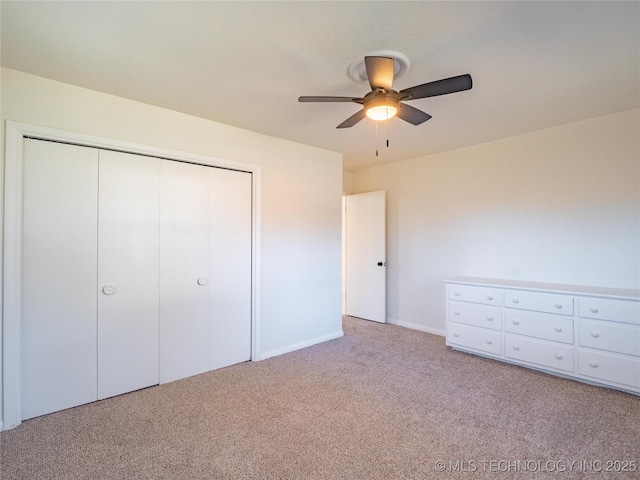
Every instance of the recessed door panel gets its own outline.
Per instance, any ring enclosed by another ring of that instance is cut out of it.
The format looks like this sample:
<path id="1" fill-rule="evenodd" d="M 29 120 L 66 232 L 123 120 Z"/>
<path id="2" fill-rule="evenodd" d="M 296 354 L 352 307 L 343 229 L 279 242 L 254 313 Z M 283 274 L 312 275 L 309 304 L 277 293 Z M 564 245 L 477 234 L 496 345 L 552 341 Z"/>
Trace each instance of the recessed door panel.
<path id="1" fill-rule="evenodd" d="M 22 252 L 22 418 L 26 419 L 97 400 L 96 313 L 97 304 L 96 285 L 97 270 L 96 266 L 98 181 L 98 150 L 38 140 L 24 140 L 23 242 Z"/>
<path id="2" fill-rule="evenodd" d="M 160 382 L 164 383 L 208 371 L 210 324 L 209 298 L 210 278 L 209 265 L 210 191 L 208 167 L 172 161 L 163 161 L 161 171 L 161 244 L 160 267 L 161 272 L 160 343 Z"/>
<path id="3" fill-rule="evenodd" d="M 159 159 L 150 157 L 100 150 L 98 273 L 98 393 L 100 399 L 157 384 L 159 380 L 158 365 L 159 265 Z"/>
<path id="4" fill-rule="evenodd" d="M 210 289 L 211 301 L 211 361 L 210 370 L 250 360 L 251 354 L 251 187 L 252 178 L 250 173 L 210 168 L 211 186 L 211 232 L 210 257 L 211 285 Z"/>

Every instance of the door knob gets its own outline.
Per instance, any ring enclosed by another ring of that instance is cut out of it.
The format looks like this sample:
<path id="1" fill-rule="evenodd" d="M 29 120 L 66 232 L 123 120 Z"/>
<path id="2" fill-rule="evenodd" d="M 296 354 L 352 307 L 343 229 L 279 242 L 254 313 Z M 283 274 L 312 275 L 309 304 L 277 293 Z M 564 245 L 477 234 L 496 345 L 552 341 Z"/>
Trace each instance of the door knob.
<path id="1" fill-rule="evenodd" d="M 379 266 L 384 266 L 386 265 L 385 262 L 384 262 L 381 261 L 376 264 Z"/>
<path id="2" fill-rule="evenodd" d="M 199 277 L 197 280 L 197 284 L 200 286 L 204 286 L 207 285 L 208 281 L 206 277 Z"/>
<path id="3" fill-rule="evenodd" d="M 112 295 L 116 290 L 114 286 L 109 284 L 105 284 L 102 289 L 102 292 L 106 295 Z"/>

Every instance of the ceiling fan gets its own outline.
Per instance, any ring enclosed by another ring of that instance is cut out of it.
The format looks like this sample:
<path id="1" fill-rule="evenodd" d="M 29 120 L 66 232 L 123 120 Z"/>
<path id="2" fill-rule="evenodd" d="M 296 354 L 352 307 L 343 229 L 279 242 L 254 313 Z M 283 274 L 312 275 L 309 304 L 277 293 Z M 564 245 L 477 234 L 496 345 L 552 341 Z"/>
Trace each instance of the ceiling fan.
<path id="1" fill-rule="evenodd" d="M 430 115 L 416 108 L 402 102 L 412 100 L 448 94 L 472 89 L 472 77 L 468 74 L 462 75 L 431 82 L 397 91 L 392 89 L 392 84 L 394 77 L 394 62 L 393 58 L 378 56 L 365 56 L 366 74 L 372 90 L 362 98 L 356 97 L 319 96 L 299 96 L 299 102 L 351 102 L 363 105 L 364 108 L 340 124 L 336 128 L 348 128 L 356 124 L 367 116 L 375 120 L 385 120 L 395 116 L 414 125 L 418 125 L 430 119 Z"/>

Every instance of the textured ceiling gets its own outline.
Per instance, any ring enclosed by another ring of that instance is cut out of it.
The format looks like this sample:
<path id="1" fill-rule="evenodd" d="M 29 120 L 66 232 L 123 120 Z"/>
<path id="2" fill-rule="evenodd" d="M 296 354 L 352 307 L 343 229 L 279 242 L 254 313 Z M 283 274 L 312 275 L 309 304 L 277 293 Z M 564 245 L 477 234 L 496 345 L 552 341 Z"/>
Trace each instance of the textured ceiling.
<path id="1" fill-rule="evenodd" d="M 640 2 L 225 2 L 99 2 L 1 1 L 2 66 L 178 111 L 258 132 L 343 153 L 345 169 L 353 170 L 475 144 L 640 106 Z M 412 101 L 411 105 L 426 111 L 434 118 L 417 127 L 394 118 L 378 127 L 380 155 L 376 157 L 376 124 L 367 119 L 347 130 L 334 128 L 361 107 L 348 103 L 297 103 L 300 95 L 364 96 L 370 87 L 348 78 L 348 66 L 371 51 L 396 50 L 410 57 L 411 69 L 394 83 L 395 90 L 469 72 L 475 80 L 471 91 Z M 390 148 L 383 147 L 388 135 Z"/>

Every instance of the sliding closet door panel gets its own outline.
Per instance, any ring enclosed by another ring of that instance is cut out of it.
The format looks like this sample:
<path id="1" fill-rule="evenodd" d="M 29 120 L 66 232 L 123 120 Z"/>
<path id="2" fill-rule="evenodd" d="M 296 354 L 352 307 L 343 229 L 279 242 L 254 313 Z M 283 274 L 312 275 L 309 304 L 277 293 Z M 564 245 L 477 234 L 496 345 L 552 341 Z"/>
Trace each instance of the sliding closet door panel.
<path id="1" fill-rule="evenodd" d="M 211 182 L 211 313 L 211 369 L 215 369 L 249 360 L 251 355 L 251 207 L 252 194 L 251 184 L 252 178 L 250 173 L 211 168 Z"/>
<path id="2" fill-rule="evenodd" d="M 159 380 L 158 353 L 159 331 L 159 178 L 160 160 L 155 158 L 109 151 L 100 151 L 99 190 L 100 188 L 98 238 L 98 393 L 100 399 L 157 384 Z"/>
<path id="3" fill-rule="evenodd" d="M 24 170 L 22 280 L 22 418 L 26 419 L 96 400 L 96 275 L 96 255 L 98 179 L 98 151 L 92 149 L 30 139 L 24 141 Z"/>
<path id="4" fill-rule="evenodd" d="M 160 283 L 161 287 L 160 320 L 160 382 L 164 383 L 198 374 L 208 370 L 209 356 L 209 221 L 209 168 L 201 166 L 173 161 L 163 161 L 161 171 L 161 224 Z"/>

